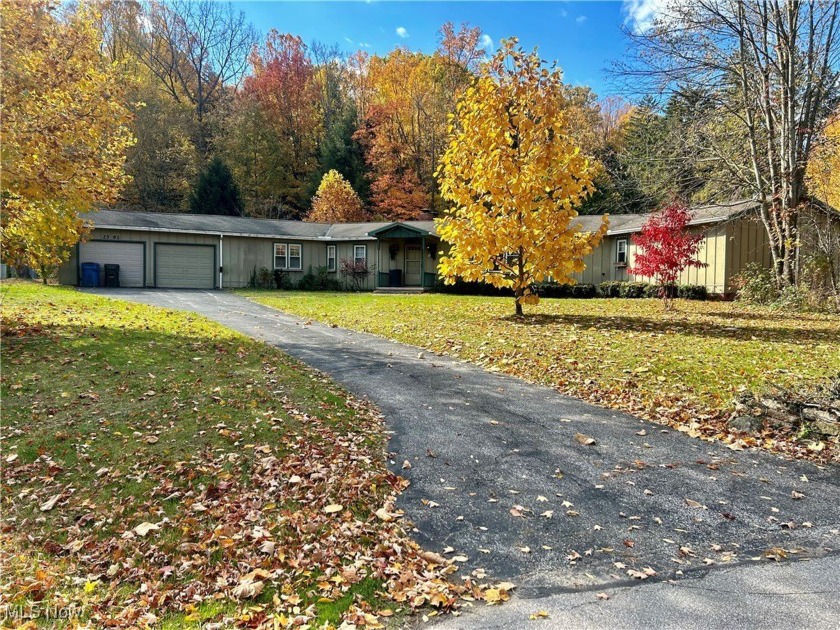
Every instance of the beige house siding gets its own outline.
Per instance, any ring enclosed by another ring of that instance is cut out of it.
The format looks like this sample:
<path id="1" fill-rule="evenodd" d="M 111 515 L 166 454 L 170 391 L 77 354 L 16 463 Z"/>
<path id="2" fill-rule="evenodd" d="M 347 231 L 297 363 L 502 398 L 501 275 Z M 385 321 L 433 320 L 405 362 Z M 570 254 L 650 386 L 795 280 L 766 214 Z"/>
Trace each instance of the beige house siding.
<path id="1" fill-rule="evenodd" d="M 756 216 L 747 216 L 734 219 L 725 224 L 727 241 L 726 284 L 724 293 L 729 294 L 735 292 L 734 281 L 735 277 L 750 263 L 757 263 L 767 268 L 771 268 L 772 262 L 767 233 L 763 225 Z"/>
<path id="2" fill-rule="evenodd" d="M 649 278 L 629 274 L 627 268 L 632 266 L 639 249 L 633 242 L 631 234 L 607 235 L 598 247 L 583 260 L 586 266 L 583 272 L 575 275 L 576 282 L 596 285 L 609 281 L 632 281 L 651 282 Z M 725 222 L 708 226 L 699 226 L 691 230 L 702 233 L 704 237 L 697 258 L 709 266 L 701 268 L 690 268 L 683 271 L 679 279 L 680 284 L 704 285 L 710 293 L 721 294 L 726 291 L 727 228 Z M 618 240 L 627 239 L 628 262 L 626 266 L 617 265 Z"/>

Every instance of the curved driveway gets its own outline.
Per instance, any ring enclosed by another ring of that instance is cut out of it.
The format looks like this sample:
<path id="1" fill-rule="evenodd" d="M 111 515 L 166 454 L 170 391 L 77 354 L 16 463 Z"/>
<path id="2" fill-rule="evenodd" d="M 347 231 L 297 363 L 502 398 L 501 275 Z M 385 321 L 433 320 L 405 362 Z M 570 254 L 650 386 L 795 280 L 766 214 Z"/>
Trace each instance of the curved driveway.
<path id="1" fill-rule="evenodd" d="M 139 290 L 100 291 L 111 297 L 197 312 L 241 332 L 271 344 L 328 374 L 355 394 L 372 400 L 385 416 L 391 435 L 389 446 L 393 468 L 412 482 L 398 502 L 415 525 L 417 538 L 428 549 L 466 558 L 461 570 L 517 583 L 519 597 L 532 598 L 585 589 L 600 590 L 639 582 L 642 574 L 656 572 L 650 579 L 702 577 L 721 568 L 829 555 L 835 576 L 840 545 L 840 481 L 837 468 L 822 469 L 759 452 L 735 452 L 722 445 L 697 440 L 661 426 L 560 395 L 555 391 L 375 336 L 304 321 L 226 292 Z M 812 610 L 835 606 L 839 578 L 820 602 L 808 602 Z M 454 627 L 469 624 L 466 618 L 447 622 Z M 486 619 L 474 627 L 488 626 Z"/>

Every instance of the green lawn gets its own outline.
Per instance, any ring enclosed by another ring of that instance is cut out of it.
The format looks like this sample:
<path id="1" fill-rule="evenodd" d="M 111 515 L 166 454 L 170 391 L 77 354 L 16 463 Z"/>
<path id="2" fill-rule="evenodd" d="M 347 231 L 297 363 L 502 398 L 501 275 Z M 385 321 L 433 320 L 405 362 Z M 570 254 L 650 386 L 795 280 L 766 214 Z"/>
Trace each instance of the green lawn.
<path id="1" fill-rule="evenodd" d="M 449 608 L 466 589 L 440 578 L 449 568 L 426 561 L 393 518 L 376 517 L 377 509 L 393 514 L 392 501 L 404 482 L 386 470 L 381 418 L 374 408 L 355 399 L 327 379 L 276 350 L 195 315 L 110 300 L 67 289 L 13 281 L 2 286 L 3 538 L 0 548 L 0 605 L 20 611 L 74 607 L 80 618 L 96 625 L 186 627 L 229 616 L 244 624 L 293 620 L 335 624 L 382 612 L 387 616 L 428 604 Z M 41 613 L 40 624 L 53 626 Z"/>
<path id="2" fill-rule="evenodd" d="M 554 299 L 526 309 L 525 319 L 512 318 L 513 299 L 439 294 L 405 295 L 242 291 L 261 303 L 307 318 L 377 334 L 475 362 L 491 370 L 517 375 L 600 405 L 621 409 L 649 418 L 673 423 L 691 434 L 725 439 L 738 445 L 755 445 L 825 459 L 834 449 L 831 443 L 818 456 L 807 450 L 808 438 L 776 433 L 739 441 L 726 433 L 722 422 L 734 396 L 745 389 L 760 390 L 772 384 L 787 386 L 808 383 L 840 373 L 840 316 L 788 313 L 727 302 L 676 301 L 674 312 L 665 312 L 660 301 L 651 299 Z"/>

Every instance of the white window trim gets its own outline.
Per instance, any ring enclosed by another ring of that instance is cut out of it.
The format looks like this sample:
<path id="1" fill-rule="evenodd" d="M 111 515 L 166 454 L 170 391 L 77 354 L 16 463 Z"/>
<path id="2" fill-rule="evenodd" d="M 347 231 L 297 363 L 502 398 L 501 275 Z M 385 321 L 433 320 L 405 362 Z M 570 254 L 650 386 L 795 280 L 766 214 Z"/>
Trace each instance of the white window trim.
<path id="1" fill-rule="evenodd" d="M 327 271 L 332 272 L 337 271 L 337 249 L 335 245 L 327 245 Z"/>
<path id="2" fill-rule="evenodd" d="M 285 271 L 302 271 L 302 243 L 278 242 L 273 243 L 273 253 L 274 269 L 277 269 Z M 295 257 L 299 259 L 299 263 L 297 267 L 291 267 L 290 262 L 291 258 L 290 251 L 292 247 L 298 247 L 299 249 L 300 255 Z M 280 257 L 283 258 L 284 266 L 278 266 L 277 263 L 278 256 L 277 251 L 278 246 L 283 246 L 285 249 L 285 255 Z"/>
<path id="3" fill-rule="evenodd" d="M 628 239 L 618 239 L 616 243 L 616 264 L 627 264 L 628 260 Z M 624 254 L 624 258 L 625 259 L 621 260 L 621 256 L 622 252 Z M 622 248 L 622 243 L 623 245 L 623 251 Z"/>
<path id="4" fill-rule="evenodd" d="M 273 266 L 275 270 L 286 270 L 288 267 L 288 245 L 285 243 L 273 243 Z M 282 246 L 284 249 L 284 253 L 280 256 L 282 260 L 283 265 L 278 267 L 278 246 Z"/>
<path id="5" fill-rule="evenodd" d="M 367 263 L 367 245 L 354 245 L 353 252 L 353 256 L 354 263 L 355 265 L 360 258 L 364 261 L 365 266 Z M 363 252 L 363 256 L 358 256 L 357 251 L 361 248 Z"/>

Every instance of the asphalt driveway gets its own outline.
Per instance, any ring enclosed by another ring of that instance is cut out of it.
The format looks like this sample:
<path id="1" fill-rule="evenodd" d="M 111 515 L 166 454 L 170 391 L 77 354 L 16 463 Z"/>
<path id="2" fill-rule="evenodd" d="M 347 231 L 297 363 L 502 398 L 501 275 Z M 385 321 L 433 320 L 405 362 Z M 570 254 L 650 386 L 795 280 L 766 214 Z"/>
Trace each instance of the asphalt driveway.
<path id="1" fill-rule="evenodd" d="M 392 434 L 389 445 L 392 467 L 412 482 L 398 504 L 416 526 L 416 537 L 428 549 L 466 558 L 461 569 L 515 582 L 522 598 L 547 597 L 570 591 L 596 591 L 664 579 L 696 578 L 736 567 L 826 556 L 836 575 L 840 535 L 840 478 L 837 467 L 824 469 L 759 452 L 736 452 L 621 413 L 601 409 L 515 378 L 488 373 L 481 368 L 377 337 L 301 320 L 226 292 L 139 290 L 100 291 L 112 297 L 197 312 L 241 332 L 270 343 L 331 376 L 355 394 L 371 399 L 383 413 Z M 836 606 L 837 580 L 824 600 L 824 605 Z"/>

